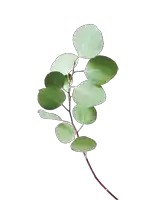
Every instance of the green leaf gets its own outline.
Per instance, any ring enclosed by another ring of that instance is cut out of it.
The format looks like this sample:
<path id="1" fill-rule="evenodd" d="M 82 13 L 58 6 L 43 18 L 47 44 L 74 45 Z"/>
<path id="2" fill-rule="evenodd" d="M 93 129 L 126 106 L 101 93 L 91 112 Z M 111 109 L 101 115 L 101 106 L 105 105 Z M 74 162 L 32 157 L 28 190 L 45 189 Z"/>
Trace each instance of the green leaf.
<path id="1" fill-rule="evenodd" d="M 86 74 L 87 79 L 98 85 L 102 85 L 108 82 L 117 74 L 118 68 L 117 64 L 110 58 L 107 58 L 109 57 L 99 55 L 94 58 L 90 59 L 87 64 L 85 71 L 85 76 Z"/>
<path id="2" fill-rule="evenodd" d="M 52 113 L 45 112 L 44 110 L 40 109 L 39 108 L 38 112 L 41 118 L 45 119 L 49 119 L 61 121 L 63 120 L 57 115 Z"/>
<path id="3" fill-rule="evenodd" d="M 73 151 L 80 152 L 85 152 L 90 151 L 96 148 L 97 144 L 94 140 L 85 136 L 82 136 L 77 138 L 72 142 L 71 147 L 71 148 Z"/>
<path id="4" fill-rule="evenodd" d="M 67 92 L 68 92 L 69 86 L 68 81 L 68 77 L 69 76 L 65 75 L 65 81 L 63 87 L 63 89 Z"/>
<path id="5" fill-rule="evenodd" d="M 60 88 L 63 87 L 65 81 L 65 77 L 62 73 L 55 71 L 54 72 L 50 72 L 50 73 L 46 75 L 44 82 L 46 87 L 52 86 L 56 86 Z"/>
<path id="6" fill-rule="evenodd" d="M 95 108 L 93 107 L 85 107 L 80 105 L 76 105 L 73 109 L 73 116 L 76 120 L 78 122 L 82 124 L 91 124 L 95 121 L 97 117 L 97 113 Z"/>
<path id="7" fill-rule="evenodd" d="M 73 128 L 70 124 L 64 123 L 59 124 L 55 129 L 55 132 L 57 137 L 59 141 L 66 144 L 67 143 L 69 143 L 75 139 L 75 132 Z"/>
<path id="8" fill-rule="evenodd" d="M 82 26 L 77 29 L 76 30 L 73 35 L 73 44 L 79 56 L 79 57 L 88 59 L 92 58 L 96 56 L 102 51 L 104 44 L 102 34 L 100 30 L 93 24 L 87 24 Z"/>
<path id="9" fill-rule="evenodd" d="M 39 90 L 38 97 L 38 102 L 42 108 L 46 109 L 47 110 L 52 110 L 57 108 L 61 105 L 62 105 L 66 98 L 65 93 L 61 90 L 58 88 L 54 86 L 49 86 L 51 87 L 44 88 Z"/>
<path id="10" fill-rule="evenodd" d="M 65 75 L 66 75 L 72 70 L 74 66 L 74 62 L 75 62 L 75 66 L 76 66 L 78 62 L 77 55 L 70 53 L 65 53 L 63 54 L 62 54 L 56 58 L 56 60 L 52 63 L 51 67 L 51 71 L 58 71 Z"/>
<path id="11" fill-rule="evenodd" d="M 100 86 L 98 87 L 90 82 L 90 81 L 87 80 L 81 83 L 77 86 L 74 88 L 72 96 L 75 103 L 85 107 L 92 107 L 98 105 L 102 103 L 106 100 L 106 95 L 102 87 Z"/>

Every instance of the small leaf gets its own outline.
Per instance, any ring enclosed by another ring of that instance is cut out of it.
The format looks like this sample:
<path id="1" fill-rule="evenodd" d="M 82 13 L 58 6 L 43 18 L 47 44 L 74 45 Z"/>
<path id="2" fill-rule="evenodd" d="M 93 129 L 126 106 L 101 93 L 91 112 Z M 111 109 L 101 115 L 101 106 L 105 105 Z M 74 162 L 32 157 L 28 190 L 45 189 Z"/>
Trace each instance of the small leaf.
<path id="1" fill-rule="evenodd" d="M 45 112 L 45 111 L 41 109 L 39 110 L 38 111 L 38 112 L 41 118 L 45 119 L 49 119 L 61 121 L 63 120 L 57 115 L 52 113 Z"/>
<path id="2" fill-rule="evenodd" d="M 62 105 L 66 98 L 66 97 L 64 92 L 58 88 L 53 86 L 49 86 L 51 87 L 44 88 L 39 90 L 38 97 L 38 102 L 42 108 L 46 109 L 47 110 L 52 110 L 57 108 Z"/>
<path id="3" fill-rule="evenodd" d="M 87 24 L 82 26 L 77 29 L 76 30 L 73 35 L 73 43 L 76 50 L 79 56 L 79 57 L 88 59 L 92 58 L 96 56 L 102 51 L 104 44 L 102 34 L 100 30 L 93 24 Z"/>
<path id="4" fill-rule="evenodd" d="M 73 96 L 73 99 L 76 104 L 80 104 L 82 106 L 88 107 L 92 107 L 98 105 L 102 103 L 106 100 L 106 95 L 102 87 L 100 86 L 98 87 L 90 82 L 91 81 L 85 80 L 87 81 L 84 81 L 78 85 L 78 86 L 74 88 L 72 98 Z"/>
<path id="5" fill-rule="evenodd" d="M 90 151 L 96 148 L 97 144 L 94 140 L 85 136 L 82 136 L 77 138 L 72 142 L 71 146 L 70 146 L 73 151 L 80 152 L 85 152 Z"/>
<path id="6" fill-rule="evenodd" d="M 55 71 L 54 72 L 50 72 L 50 73 L 46 75 L 44 82 L 46 87 L 53 86 L 59 87 L 59 88 L 63 87 L 65 81 L 65 77 L 62 73 Z"/>
<path id="7" fill-rule="evenodd" d="M 55 129 L 55 132 L 57 137 L 59 141 L 66 144 L 67 143 L 69 143 L 75 139 L 75 132 L 73 128 L 70 124 L 64 123 L 59 124 Z"/>
<path id="8" fill-rule="evenodd" d="M 70 85 L 72 85 L 73 80 L 72 79 L 72 75 L 71 77 L 69 73 L 68 75 L 65 75 L 65 81 L 63 87 L 64 90 L 68 92 L 69 86 L 69 82 L 70 80 Z M 70 78 L 70 79 L 69 80 L 69 78 Z"/>
<path id="9" fill-rule="evenodd" d="M 109 57 L 99 55 L 94 58 L 90 59 L 87 64 L 85 71 L 85 76 L 86 74 L 87 79 L 98 85 L 102 85 L 108 82 L 117 74 L 118 68 L 117 64 L 110 58 L 107 58 Z"/>
<path id="10" fill-rule="evenodd" d="M 52 63 L 51 67 L 51 71 L 58 71 L 65 75 L 66 75 L 72 70 L 74 66 L 74 62 L 75 62 L 75 66 L 76 66 L 78 62 L 77 55 L 70 53 L 65 53 L 63 54 L 62 54 L 56 58 L 56 60 Z"/>
<path id="11" fill-rule="evenodd" d="M 73 116 L 76 120 L 78 122 L 82 124 L 91 124 L 95 121 L 97 117 L 97 113 L 95 108 L 93 107 L 85 107 L 80 105 L 76 105 L 73 109 Z"/>

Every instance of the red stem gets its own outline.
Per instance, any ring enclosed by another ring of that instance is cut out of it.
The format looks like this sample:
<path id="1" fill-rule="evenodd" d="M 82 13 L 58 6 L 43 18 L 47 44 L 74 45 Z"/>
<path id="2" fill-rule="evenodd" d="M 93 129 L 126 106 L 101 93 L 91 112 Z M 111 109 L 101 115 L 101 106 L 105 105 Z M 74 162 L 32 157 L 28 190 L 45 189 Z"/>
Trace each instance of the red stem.
<path id="1" fill-rule="evenodd" d="M 87 157 L 87 154 L 85 153 L 83 153 L 89 167 L 95 178 L 102 187 L 115 199 L 118 200 L 118 198 L 113 195 L 100 181 L 97 177 L 91 166 L 91 165 Z M 70 117 L 72 125 L 77 135 L 78 138 L 79 136 L 78 132 L 74 124 L 71 112 L 71 103 L 70 88 L 70 82 L 69 85 L 68 95 L 69 105 L 69 109 L 68 110 Z M 72 72 L 72 77 L 74 73 L 74 71 L 75 63 L 74 61 L 74 66 Z"/>

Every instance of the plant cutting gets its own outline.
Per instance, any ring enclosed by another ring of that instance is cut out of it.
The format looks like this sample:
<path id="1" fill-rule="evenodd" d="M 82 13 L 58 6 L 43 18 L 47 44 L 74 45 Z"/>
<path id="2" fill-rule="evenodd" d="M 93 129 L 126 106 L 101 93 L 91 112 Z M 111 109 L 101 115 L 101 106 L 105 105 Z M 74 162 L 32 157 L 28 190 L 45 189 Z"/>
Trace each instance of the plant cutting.
<path id="1" fill-rule="evenodd" d="M 103 36 L 100 30 L 93 24 L 87 24 L 80 27 L 74 32 L 73 37 L 73 44 L 78 55 L 71 53 L 66 53 L 62 54 L 55 59 L 51 66 L 50 71 L 45 77 L 44 81 L 45 87 L 40 89 L 38 93 L 37 99 L 39 104 L 43 109 L 39 109 L 38 112 L 41 118 L 46 119 L 58 120 L 61 123 L 56 126 L 55 131 L 56 136 L 61 143 L 67 144 L 71 142 L 70 149 L 76 152 L 81 152 L 84 156 L 89 167 L 94 177 L 98 182 L 114 199 L 118 200 L 118 198 L 109 191 L 101 182 L 97 177 L 89 161 L 87 156 L 88 152 L 96 148 L 97 144 L 94 139 L 84 136 L 79 136 L 79 132 L 84 125 L 88 125 L 94 123 L 97 118 L 97 112 L 95 107 L 105 102 L 106 100 L 106 95 L 104 90 L 102 86 L 110 81 L 117 73 L 119 69 L 115 61 L 108 57 L 103 55 L 99 55 L 102 50 L 104 46 Z M 49 110 L 53 110 L 61 106 L 63 106 L 68 113 L 70 117 L 70 122 L 53 113 L 46 112 Z M 88 79 L 76 86 L 72 86 L 73 82 L 73 75 L 79 72 L 83 72 Z M 85 69 L 78 71 L 75 70 L 76 67 L 80 58 L 89 59 L 86 65 Z M 74 123 L 74 118 L 81 126 L 78 131 Z M 76 105 L 71 109 L 71 102 L 72 98 Z M 68 97 L 68 107 L 64 106 L 64 102 Z"/>

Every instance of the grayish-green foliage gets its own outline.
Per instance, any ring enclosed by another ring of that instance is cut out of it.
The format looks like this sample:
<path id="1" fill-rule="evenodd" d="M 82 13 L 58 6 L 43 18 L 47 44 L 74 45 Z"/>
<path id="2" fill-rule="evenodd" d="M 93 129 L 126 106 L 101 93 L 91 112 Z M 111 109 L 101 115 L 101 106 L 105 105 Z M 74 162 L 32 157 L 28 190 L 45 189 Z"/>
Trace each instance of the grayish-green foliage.
<path id="1" fill-rule="evenodd" d="M 53 86 L 57 86 L 55 87 L 62 88 L 63 86 L 65 81 L 65 77 L 62 73 L 55 71 L 54 72 L 50 72 L 50 73 L 46 75 L 44 82 L 46 87 Z"/>
<path id="2" fill-rule="evenodd" d="M 94 84 L 98 85 L 102 85 L 108 82 L 117 74 L 118 68 L 117 64 L 112 59 L 105 56 L 103 56 L 99 55 L 89 60 L 86 67 L 85 74 L 88 79 L 89 80 L 93 82 Z"/>
<path id="3" fill-rule="evenodd" d="M 79 104 L 85 107 L 92 107 L 98 105 L 102 103 L 106 100 L 106 95 L 102 87 L 98 87 L 88 80 L 85 81 L 81 83 L 75 88 L 74 87 L 73 94 L 73 99 L 76 104 Z"/>
<path id="4" fill-rule="evenodd" d="M 87 125 L 95 122 L 97 118 L 97 112 L 95 107 L 103 103 L 106 99 L 106 95 L 102 85 L 108 82 L 116 75 L 118 71 L 118 67 L 115 61 L 110 58 L 98 54 L 102 51 L 104 44 L 103 37 L 101 31 L 93 24 L 86 24 L 76 29 L 73 35 L 72 41 L 78 55 L 71 53 L 66 53 L 62 54 L 55 59 L 51 66 L 50 71 L 46 76 L 44 80 L 45 88 L 40 89 L 38 95 L 38 102 L 42 108 L 47 110 L 51 110 L 55 109 L 59 107 L 63 104 L 66 99 L 65 91 L 68 98 L 69 86 L 71 86 L 73 82 L 72 72 L 73 72 L 80 58 L 90 59 L 85 67 L 84 73 L 87 79 L 75 87 L 72 94 L 72 98 L 77 105 L 71 110 L 69 110 L 70 113 L 78 123 Z M 41 109 L 38 112 L 41 118 L 46 119 L 58 120 L 63 122 L 56 127 L 55 132 L 57 137 L 60 142 L 64 143 L 68 143 L 73 141 L 71 145 L 71 149 L 78 152 L 86 152 L 91 150 L 96 147 L 96 142 L 92 139 L 84 136 L 75 138 L 76 134 L 76 130 L 74 128 L 74 123 L 63 120 L 57 115 L 53 113 L 49 113 Z"/>
<path id="5" fill-rule="evenodd" d="M 66 75 L 73 69 L 74 63 L 74 62 L 76 63 L 75 66 L 76 66 L 78 62 L 77 55 L 70 53 L 66 53 L 62 54 L 56 58 L 54 62 L 52 63 L 51 68 L 51 72 L 54 71 L 58 71 L 65 75 Z"/>
<path id="6" fill-rule="evenodd" d="M 75 139 L 75 132 L 72 126 L 72 125 L 66 123 L 62 123 L 60 124 L 55 128 L 55 132 L 57 137 L 59 141 L 66 144 L 67 143 L 69 143 Z"/>
<path id="7" fill-rule="evenodd" d="M 95 108 L 93 107 L 88 107 L 80 106 L 79 104 L 77 105 L 73 108 L 73 116 L 76 120 L 78 122 L 82 124 L 92 124 L 94 121 L 95 123 L 95 121 L 97 117 L 97 113 Z"/>
<path id="8" fill-rule="evenodd" d="M 88 59 L 92 58 L 96 56 L 102 51 L 104 43 L 103 40 L 102 34 L 100 30 L 93 24 L 87 24 L 80 27 L 74 32 L 73 39 L 73 43 L 76 50 L 79 56 L 79 57 L 83 58 Z"/>
<path id="9" fill-rule="evenodd" d="M 65 81 L 63 87 L 63 88 L 67 93 L 69 88 L 68 79 L 68 75 L 65 75 Z"/>
<path id="10" fill-rule="evenodd" d="M 82 136 L 77 138 L 72 142 L 71 147 L 71 148 L 73 151 L 80 152 L 85 152 L 90 151 L 96 148 L 97 144 L 94 140 L 85 136 Z"/>
<path id="11" fill-rule="evenodd" d="M 41 118 L 46 119 L 50 119 L 54 120 L 63 121 L 58 115 L 51 113 L 49 113 L 41 109 L 39 109 L 38 112 Z"/>
<path id="12" fill-rule="evenodd" d="M 41 106 L 43 108 L 47 110 L 52 110 L 57 108 L 62 105 L 66 98 L 66 96 L 64 92 L 60 89 L 58 87 L 52 86 L 48 86 L 50 87 L 44 88 L 39 90 L 38 97 L 38 102 Z"/>

